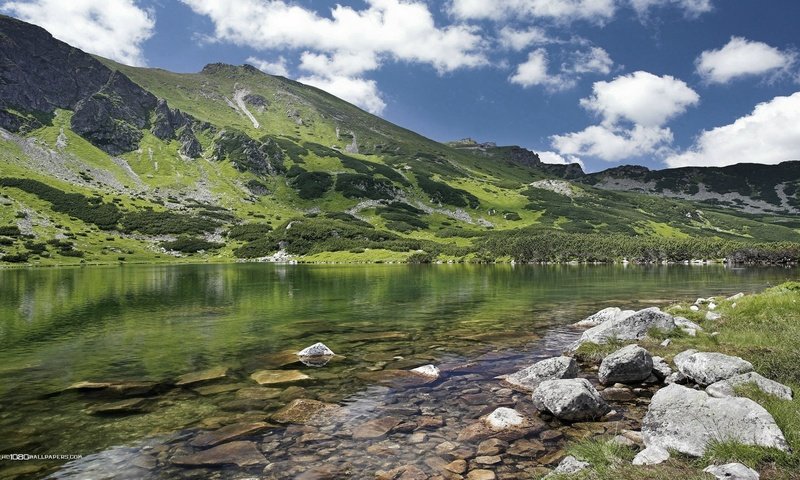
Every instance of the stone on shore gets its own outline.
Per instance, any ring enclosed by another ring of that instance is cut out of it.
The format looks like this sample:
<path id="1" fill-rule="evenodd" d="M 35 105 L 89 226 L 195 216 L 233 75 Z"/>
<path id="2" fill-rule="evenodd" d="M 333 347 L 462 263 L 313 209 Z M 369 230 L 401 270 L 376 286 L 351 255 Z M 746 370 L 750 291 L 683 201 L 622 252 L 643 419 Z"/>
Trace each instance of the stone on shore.
<path id="1" fill-rule="evenodd" d="M 727 379 L 711 384 L 706 388 L 706 392 L 710 395 L 718 398 L 738 396 L 735 391 L 737 387 L 748 385 L 752 385 L 761 391 L 767 394 L 772 395 L 783 400 L 791 401 L 793 397 L 791 388 L 778 382 L 766 378 L 755 372 L 750 372 L 744 374 L 736 375 Z"/>
<path id="2" fill-rule="evenodd" d="M 228 368 L 221 366 L 201 371 L 185 374 L 178 377 L 176 383 L 177 386 L 184 386 L 193 385 L 198 383 L 209 382 L 227 377 L 228 372 Z"/>
<path id="3" fill-rule="evenodd" d="M 652 374 L 653 368 L 653 360 L 649 352 L 645 349 L 635 344 L 624 347 L 606 356 L 601 363 L 598 374 L 600 382 L 605 385 L 616 383 L 635 383 L 640 382 L 646 379 Z"/>
<path id="4" fill-rule="evenodd" d="M 624 311 L 617 307 L 610 307 L 601 310 L 580 321 L 573 324 L 574 326 L 588 328 L 594 327 L 608 321 L 625 318 L 635 313 L 633 310 L 624 310 Z"/>
<path id="5" fill-rule="evenodd" d="M 658 446 L 652 446 L 644 449 L 636 455 L 632 462 L 633 465 L 654 465 L 662 463 L 666 461 L 671 457 L 668 451 Z"/>
<path id="6" fill-rule="evenodd" d="M 261 385 L 275 385 L 298 382 L 311 379 L 311 377 L 297 370 L 260 370 L 252 374 L 250 378 L 254 380 Z"/>
<path id="7" fill-rule="evenodd" d="M 584 332 L 578 341 L 578 344 L 588 342 L 600 344 L 605 343 L 612 339 L 623 340 L 638 340 L 646 337 L 650 329 L 657 329 L 669 332 L 675 328 L 674 318 L 656 307 L 651 307 L 637 312 L 630 316 L 607 321 Z"/>
<path id="8" fill-rule="evenodd" d="M 228 465 L 235 465 L 239 467 L 245 467 L 268 463 L 263 454 L 259 451 L 255 443 L 247 441 L 236 441 L 227 443 L 215 447 L 192 454 L 182 455 L 177 455 L 171 459 L 171 463 L 175 465 L 189 467 L 215 466 Z"/>
<path id="9" fill-rule="evenodd" d="M 740 299 L 744 297 L 745 295 L 744 293 L 740 292 L 736 294 L 726 298 L 727 301 L 735 301 Z"/>
<path id="10" fill-rule="evenodd" d="M 540 361 L 515 373 L 504 377 L 504 381 L 513 386 L 529 391 L 533 391 L 543 380 L 549 380 L 571 378 L 575 378 L 578 373 L 578 366 L 576 362 L 573 358 L 565 356 L 560 356 Z"/>
<path id="11" fill-rule="evenodd" d="M 541 383 L 533 393 L 533 403 L 538 409 L 548 411 L 560 420 L 574 421 L 589 420 L 598 418 L 609 412 L 610 408 L 587 379 L 573 379 L 548 380 Z"/>
<path id="12" fill-rule="evenodd" d="M 673 373 L 671 368 L 667 362 L 661 357 L 657 356 L 652 357 L 653 363 L 653 368 L 652 372 L 659 380 L 663 381 L 667 378 Z"/>
<path id="13" fill-rule="evenodd" d="M 652 397 L 650 405 L 642 423 L 642 433 L 646 447 L 656 446 L 693 456 L 702 456 L 710 441 L 733 441 L 744 444 L 775 448 L 788 452 L 789 447 L 781 431 L 770 414 L 762 407 L 751 399 L 737 397 L 721 398 L 713 398 L 704 392 L 681 386 L 674 383 L 660 390 Z"/>
<path id="14" fill-rule="evenodd" d="M 696 352 L 687 354 L 693 350 L 689 350 L 675 356 L 674 362 L 679 371 L 687 377 L 700 385 L 705 386 L 727 379 L 740 374 L 751 372 L 753 368 L 752 364 L 738 357 L 726 355 L 721 353 L 713 352 Z"/>
<path id="15" fill-rule="evenodd" d="M 296 354 L 300 357 L 312 357 L 331 356 L 335 355 L 333 351 L 324 344 L 320 342 L 318 342 L 304 349 Z"/>
<path id="16" fill-rule="evenodd" d="M 707 467 L 703 471 L 712 475 L 719 480 L 759 480 L 760 477 L 758 472 L 740 463 L 731 463 L 723 465 L 712 465 Z"/>

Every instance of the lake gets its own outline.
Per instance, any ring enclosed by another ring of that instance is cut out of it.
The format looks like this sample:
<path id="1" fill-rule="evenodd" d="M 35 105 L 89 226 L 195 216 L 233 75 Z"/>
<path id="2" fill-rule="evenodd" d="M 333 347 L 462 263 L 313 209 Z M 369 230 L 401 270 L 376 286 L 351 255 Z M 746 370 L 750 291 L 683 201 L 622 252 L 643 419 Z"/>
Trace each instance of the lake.
<path id="1" fill-rule="evenodd" d="M 549 266 L 385 265 L 351 266 L 236 264 L 228 265 L 138 266 L 0 270 L 0 454 L 83 455 L 82 459 L 65 466 L 65 460 L 0 461 L 0 478 L 206 478 L 210 471 L 220 478 L 243 478 L 255 475 L 287 479 L 321 464 L 337 472 L 333 477 L 374 478 L 376 471 L 412 463 L 431 469 L 423 454 L 463 430 L 463 424 L 494 405 L 524 402 L 524 396 L 507 391 L 493 378 L 560 352 L 578 333 L 568 325 L 606 306 L 641 308 L 690 301 L 697 297 L 755 291 L 796 277 L 796 271 L 777 268 L 738 269 L 719 266 Z M 201 432 L 232 424 L 257 423 L 298 397 L 339 405 L 338 419 L 319 425 L 265 427 L 243 438 L 255 441 L 269 463 L 223 467 L 181 467 L 170 459 L 196 451 L 189 443 Z M 426 364 L 445 366 L 442 380 L 429 384 L 397 383 L 391 373 Z M 322 367 L 303 365 L 292 353 L 321 340 L 339 355 Z M 311 378 L 291 384 L 261 386 L 250 377 L 255 371 L 264 370 L 296 370 Z M 391 434 L 356 441 L 349 428 L 389 416 L 396 421 Z M 177 377 L 214 368 L 218 378 L 175 386 Z M 533 462 L 507 466 L 522 474 Z M 431 426 L 420 426 L 420 416 L 433 418 Z M 78 382 L 100 382 L 80 388 L 67 389 Z"/>

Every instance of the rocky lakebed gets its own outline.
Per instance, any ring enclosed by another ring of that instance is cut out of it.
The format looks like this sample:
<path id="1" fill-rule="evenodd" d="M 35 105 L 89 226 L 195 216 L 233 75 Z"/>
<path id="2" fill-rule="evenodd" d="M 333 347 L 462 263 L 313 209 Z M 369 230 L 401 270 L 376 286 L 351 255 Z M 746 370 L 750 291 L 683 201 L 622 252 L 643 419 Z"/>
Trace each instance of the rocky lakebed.
<path id="1" fill-rule="evenodd" d="M 475 480 L 543 478 L 555 474 L 573 474 L 592 466 L 567 454 L 567 443 L 601 436 L 635 451 L 634 465 L 653 465 L 666 461 L 672 452 L 700 458 L 711 441 L 729 441 L 788 450 L 788 444 L 771 415 L 755 401 L 737 395 L 739 385 L 748 384 L 778 398 L 792 399 L 792 389 L 759 375 L 746 360 L 711 351 L 684 350 L 668 362 L 635 343 L 655 330 L 668 334 L 698 335 L 703 327 L 683 317 L 674 316 L 654 307 L 636 311 L 607 308 L 570 326 L 552 327 L 542 338 L 528 339 L 524 347 L 492 349 L 468 359 L 457 357 L 440 359 L 436 364 L 421 364 L 422 359 L 374 354 L 372 366 L 352 374 L 368 386 L 342 395 L 314 386 L 343 372 L 335 366 L 346 363 L 349 352 L 334 352 L 322 343 L 272 354 L 260 363 L 271 368 L 235 370 L 222 366 L 185 374 L 168 382 L 104 382 L 88 379 L 52 395 L 74 395 L 85 401 L 87 414 L 121 417 L 134 416 L 189 397 L 209 397 L 222 407 L 195 427 L 102 451 L 64 465 L 47 478 L 138 479 L 374 479 L 385 480 L 462 479 Z M 620 348 L 597 362 L 576 359 L 574 351 L 583 343 L 619 342 Z M 759 474 L 740 464 L 708 465 L 707 478 L 757 479 Z M 690 308 L 718 321 L 714 299 L 699 299 Z"/>

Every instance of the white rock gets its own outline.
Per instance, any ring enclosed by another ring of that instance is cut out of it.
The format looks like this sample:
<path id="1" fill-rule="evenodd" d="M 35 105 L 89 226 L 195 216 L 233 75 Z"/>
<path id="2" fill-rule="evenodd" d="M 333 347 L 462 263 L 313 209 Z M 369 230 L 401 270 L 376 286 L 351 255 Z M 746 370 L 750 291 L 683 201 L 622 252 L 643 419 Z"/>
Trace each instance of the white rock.
<path id="1" fill-rule="evenodd" d="M 672 316 L 663 312 L 656 307 L 641 310 L 627 317 L 607 321 L 584 332 L 578 341 L 576 346 L 586 342 L 602 344 L 612 339 L 625 340 L 637 340 L 646 337 L 649 330 L 655 328 L 660 330 L 669 331 L 676 327 Z"/>
<path id="2" fill-rule="evenodd" d="M 702 327 L 696 323 L 691 321 L 684 317 L 676 316 L 674 319 L 675 325 L 680 328 L 692 329 L 696 331 L 703 331 Z"/>
<path id="3" fill-rule="evenodd" d="M 656 446 L 693 456 L 702 456 L 710 442 L 715 441 L 725 442 L 730 441 L 748 445 L 768 447 L 788 451 L 789 447 L 783 434 L 771 415 L 757 403 L 747 398 L 713 398 L 704 392 L 681 386 L 674 383 L 660 390 L 653 396 L 647 413 L 642 421 L 642 433 L 646 447 Z"/>
<path id="4" fill-rule="evenodd" d="M 721 314 L 716 312 L 708 311 L 707 313 L 706 311 L 705 319 L 709 321 L 716 321 L 723 317 L 722 316 Z"/>
<path id="5" fill-rule="evenodd" d="M 778 382 L 774 381 L 754 372 L 750 372 L 743 374 L 734 376 L 724 380 L 711 384 L 706 388 L 706 392 L 710 395 L 718 398 L 738 396 L 735 391 L 736 387 L 751 384 L 763 392 L 784 400 L 792 401 L 793 396 L 791 388 Z"/>
<path id="6" fill-rule="evenodd" d="M 654 465 L 662 463 L 666 461 L 671 457 L 668 451 L 658 446 L 652 446 L 644 449 L 636 455 L 632 462 L 633 465 Z"/>
<path id="7" fill-rule="evenodd" d="M 660 343 L 660 346 L 663 347 L 667 347 L 671 344 L 672 340 L 668 338 L 666 339 Z"/>
<path id="8" fill-rule="evenodd" d="M 429 364 L 412 369 L 411 371 L 428 377 L 438 378 L 440 374 L 439 369 L 433 365 Z"/>
<path id="9" fill-rule="evenodd" d="M 601 310 L 583 320 L 575 323 L 574 326 L 587 328 L 596 326 L 608 321 L 626 318 L 636 312 L 632 310 L 624 310 L 624 311 L 617 307 L 610 307 Z"/>
<path id="10" fill-rule="evenodd" d="M 705 298 L 699 297 L 701 298 L 697 298 L 697 300 L 693 303 L 696 305 L 701 305 L 705 304 L 710 300 Z"/>
<path id="11" fill-rule="evenodd" d="M 692 311 L 696 312 L 700 310 L 700 309 L 697 305 L 693 305 L 689 307 L 691 311 Z"/>
<path id="12" fill-rule="evenodd" d="M 510 375 L 502 377 L 507 383 L 523 389 L 533 391 L 542 381 L 547 380 L 569 378 L 573 378 L 577 377 L 578 371 L 578 366 L 576 362 L 573 358 L 565 356 L 561 356 L 543 360 Z"/>
<path id="13" fill-rule="evenodd" d="M 707 307 L 710 311 L 716 310 L 717 306 L 714 302 L 710 302 Z"/>
<path id="14" fill-rule="evenodd" d="M 668 363 L 661 357 L 657 356 L 652 357 L 653 366 L 652 371 L 655 376 L 660 380 L 664 380 L 672 375 L 672 370 Z"/>
<path id="15" fill-rule="evenodd" d="M 712 465 L 707 467 L 703 471 L 712 475 L 719 480 L 759 480 L 760 476 L 756 471 L 740 463 L 731 463 L 718 466 Z"/>
<path id="16" fill-rule="evenodd" d="M 726 298 L 727 301 L 735 301 L 744 297 L 745 295 L 744 293 L 740 292 L 736 294 Z"/>
<path id="17" fill-rule="evenodd" d="M 753 368 L 752 364 L 738 357 L 723 354 L 715 352 L 698 352 L 689 350 L 675 356 L 674 362 L 679 371 L 700 385 L 705 386 L 727 379 L 740 374 L 751 372 Z"/>
<path id="18" fill-rule="evenodd" d="M 318 342 L 298 352 L 298 356 L 303 357 L 331 356 L 335 355 L 333 351 L 328 348 L 324 343 Z"/>
<path id="19" fill-rule="evenodd" d="M 503 430 L 522 425 L 524 421 L 523 417 L 515 410 L 507 407 L 499 407 L 486 417 L 485 418 L 485 423 L 491 428 L 495 430 Z"/>
<path id="20" fill-rule="evenodd" d="M 543 480 L 554 476 L 565 475 L 573 475 L 582 471 L 592 466 L 587 462 L 580 461 L 572 456 L 566 456 L 552 472 L 543 478 Z"/>
<path id="21" fill-rule="evenodd" d="M 610 408 L 589 381 L 583 378 L 570 379 L 548 380 L 541 383 L 533 393 L 532 400 L 537 409 L 549 411 L 558 419 L 572 421 L 590 420 L 601 417 L 608 412 Z"/>

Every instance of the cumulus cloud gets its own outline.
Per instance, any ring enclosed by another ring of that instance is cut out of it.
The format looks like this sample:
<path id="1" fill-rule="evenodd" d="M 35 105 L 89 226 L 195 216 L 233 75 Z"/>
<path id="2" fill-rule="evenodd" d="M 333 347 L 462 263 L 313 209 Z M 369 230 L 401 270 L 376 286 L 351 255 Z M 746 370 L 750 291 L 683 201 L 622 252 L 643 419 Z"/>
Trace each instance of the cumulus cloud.
<path id="1" fill-rule="evenodd" d="M 666 158 L 665 163 L 671 167 L 694 166 L 723 166 L 744 162 L 751 163 L 774 164 L 790 160 L 800 160 L 800 91 L 788 96 L 780 96 L 756 106 L 750 114 L 740 118 L 732 123 L 703 132 L 688 151 Z"/>
<path id="2" fill-rule="evenodd" d="M 696 61 L 696 72 L 708 83 L 726 83 L 739 77 L 761 75 L 772 72 L 785 71 L 795 63 L 796 55 L 792 52 L 782 51 L 763 42 L 751 41 L 741 37 L 732 37 L 728 43 L 719 49 L 703 51 Z"/>
<path id="3" fill-rule="evenodd" d="M 557 74 L 551 75 L 548 71 L 548 59 L 546 50 L 541 48 L 529 53 L 528 59 L 523 63 L 517 66 L 515 73 L 508 78 L 510 82 L 526 88 L 534 86 L 545 86 L 548 90 L 555 91 L 564 90 L 573 87 L 575 83 L 573 79 L 567 78 Z"/>
<path id="4" fill-rule="evenodd" d="M 582 169 L 585 169 L 585 166 L 581 159 L 573 155 L 563 156 L 555 152 L 549 151 L 543 151 L 541 152 L 537 152 L 537 154 L 542 163 L 550 164 L 567 165 L 571 164 L 576 163 L 580 165 Z"/>
<path id="5" fill-rule="evenodd" d="M 273 75 L 288 77 L 289 73 L 286 59 L 282 55 L 275 61 L 269 61 L 257 57 L 251 56 L 246 59 L 246 62 L 254 66 L 265 73 Z"/>
<path id="6" fill-rule="evenodd" d="M 2 11 L 44 28 L 56 38 L 88 52 L 96 54 L 130 65 L 142 65 L 146 64 L 141 45 L 154 34 L 155 16 L 152 12 L 139 7 L 133 0 L 34 0 L 32 1 L 9 1 L 2 4 Z"/>
<path id="7" fill-rule="evenodd" d="M 501 47 L 517 51 L 523 50 L 528 47 L 534 45 L 541 45 L 555 42 L 557 41 L 549 37 L 545 30 L 537 27 L 532 27 L 521 30 L 505 26 L 500 29 L 498 36 L 498 40 Z"/>
<path id="8" fill-rule="evenodd" d="M 682 113 L 689 107 L 699 102 L 699 95 L 682 81 L 670 76 L 657 76 L 641 70 L 631 74 L 620 76 L 609 82 L 595 82 L 592 95 L 579 101 L 583 107 L 601 116 L 601 124 L 588 127 L 581 131 L 552 136 L 551 141 L 554 148 L 562 155 L 592 156 L 608 161 L 616 161 L 651 154 L 666 155 L 673 140 L 672 130 L 663 126 L 672 118 Z"/>
<path id="9" fill-rule="evenodd" d="M 382 98 L 375 81 L 361 78 L 356 78 L 344 76 L 330 75 L 323 76 L 315 75 L 311 75 L 298 78 L 298 81 L 314 86 L 363 108 L 373 114 L 381 114 L 387 105 Z"/>
<path id="10" fill-rule="evenodd" d="M 451 0 L 449 7 L 450 13 L 457 18 L 464 20 L 502 20 L 510 18 L 538 18 L 552 20 L 559 22 L 569 22 L 579 20 L 584 20 L 597 23 L 603 23 L 613 18 L 615 11 L 615 0 Z"/>
<path id="11" fill-rule="evenodd" d="M 614 64 L 608 52 L 599 47 L 593 47 L 586 51 L 578 51 L 573 53 L 573 65 L 565 67 L 567 70 L 578 74 L 593 73 L 606 75 L 610 73 Z"/>
<path id="12" fill-rule="evenodd" d="M 613 125 L 621 121 L 629 121 L 635 124 L 646 126 L 660 126 L 675 116 L 682 113 L 689 107 L 699 102 L 699 95 L 684 82 L 671 76 L 657 76 L 648 72 L 638 71 L 628 75 L 620 76 L 609 82 L 603 81 L 594 83 L 592 96 L 579 101 L 583 107 L 600 115 L 605 125 Z"/>
<path id="13" fill-rule="evenodd" d="M 600 125 L 595 125 L 578 132 L 551 136 L 552 144 L 561 154 L 568 155 L 593 156 L 608 161 L 616 161 L 652 153 L 658 150 L 666 148 L 673 140 L 673 135 L 669 128 L 636 125 L 631 129 Z"/>
<path id="14" fill-rule="evenodd" d="M 712 0 L 630 0 L 631 7 L 642 17 L 646 17 L 649 13 L 651 9 L 660 7 L 673 6 L 682 9 L 687 17 L 693 18 L 713 10 L 713 5 Z"/>

